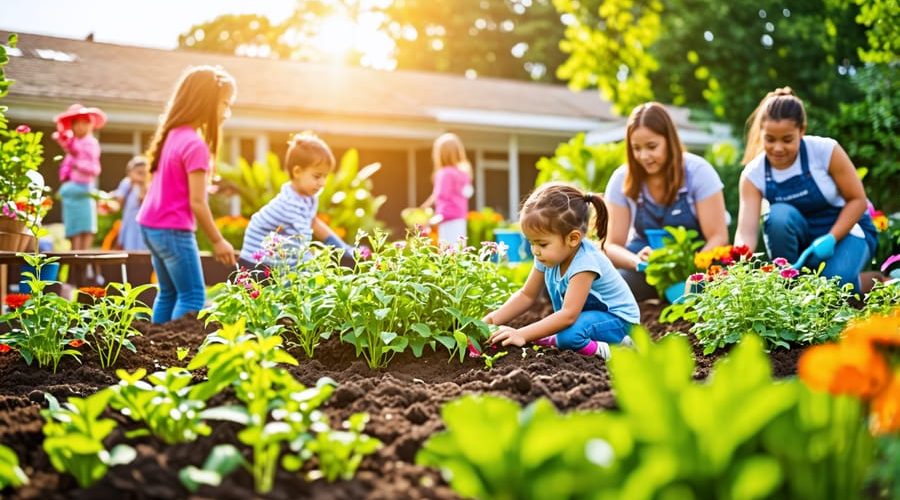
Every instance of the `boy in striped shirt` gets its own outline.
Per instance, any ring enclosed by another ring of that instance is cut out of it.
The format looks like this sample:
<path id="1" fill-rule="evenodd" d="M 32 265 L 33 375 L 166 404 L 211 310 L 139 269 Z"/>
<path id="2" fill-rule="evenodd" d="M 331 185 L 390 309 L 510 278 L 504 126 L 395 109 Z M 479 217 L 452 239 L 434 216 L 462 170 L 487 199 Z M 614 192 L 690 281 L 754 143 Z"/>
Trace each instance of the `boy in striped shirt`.
<path id="1" fill-rule="evenodd" d="M 240 257 L 241 266 L 252 267 L 259 263 L 272 264 L 271 257 L 264 247 L 264 239 L 273 232 L 285 237 L 284 241 L 310 241 L 314 239 L 345 250 L 345 259 L 352 257 L 352 248 L 334 233 L 329 226 L 316 217 L 319 194 L 324 186 L 327 176 L 336 167 L 335 159 L 328 145 L 310 131 L 295 135 L 289 143 L 283 166 L 292 179 L 281 186 L 280 192 L 251 218 L 244 236 Z"/>

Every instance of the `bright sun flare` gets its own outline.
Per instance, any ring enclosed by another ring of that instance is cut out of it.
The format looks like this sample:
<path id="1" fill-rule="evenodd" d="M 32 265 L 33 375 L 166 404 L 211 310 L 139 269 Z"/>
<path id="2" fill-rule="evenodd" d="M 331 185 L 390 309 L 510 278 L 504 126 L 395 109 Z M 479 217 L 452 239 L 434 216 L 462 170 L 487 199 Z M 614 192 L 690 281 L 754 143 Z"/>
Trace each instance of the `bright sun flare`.
<path id="1" fill-rule="evenodd" d="M 362 54 L 361 62 L 363 66 L 386 70 L 392 70 L 396 68 L 396 61 L 393 55 L 396 44 L 389 36 L 378 30 L 381 20 L 374 15 L 362 15 L 357 21 L 341 15 L 334 15 L 324 20 L 318 33 L 311 41 L 312 45 L 321 53 L 326 54 L 336 59 L 341 59 L 353 50 Z"/>

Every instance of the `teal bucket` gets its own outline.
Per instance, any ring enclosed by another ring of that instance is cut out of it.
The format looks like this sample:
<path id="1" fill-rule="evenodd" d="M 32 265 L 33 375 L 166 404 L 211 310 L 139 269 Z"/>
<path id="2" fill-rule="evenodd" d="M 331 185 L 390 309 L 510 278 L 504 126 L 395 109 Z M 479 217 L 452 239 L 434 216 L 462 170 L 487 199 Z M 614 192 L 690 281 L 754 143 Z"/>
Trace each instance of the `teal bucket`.
<path id="1" fill-rule="evenodd" d="M 668 231 L 661 229 L 645 229 L 645 233 L 649 246 L 653 249 L 658 249 L 664 247 L 664 238 L 669 236 Z"/>
<path id="2" fill-rule="evenodd" d="M 41 272 L 39 278 L 42 281 L 46 281 L 50 282 L 57 281 L 59 273 L 60 265 L 57 261 L 52 263 L 48 263 L 41 266 Z M 25 273 L 30 273 L 35 274 L 35 268 L 27 264 L 26 264 L 21 266 L 20 271 L 19 293 L 31 294 L 30 281 L 25 275 Z"/>
<path id="3" fill-rule="evenodd" d="M 495 242 L 504 244 L 508 247 L 507 254 L 508 262 L 513 263 L 521 262 L 532 257 L 530 247 L 527 243 L 523 235 L 520 231 L 501 229 L 494 229 L 494 236 Z"/>
<path id="4" fill-rule="evenodd" d="M 670 304 L 674 304 L 678 302 L 684 294 L 685 288 L 685 282 L 678 282 L 668 287 L 665 291 L 665 296 L 667 300 Z"/>

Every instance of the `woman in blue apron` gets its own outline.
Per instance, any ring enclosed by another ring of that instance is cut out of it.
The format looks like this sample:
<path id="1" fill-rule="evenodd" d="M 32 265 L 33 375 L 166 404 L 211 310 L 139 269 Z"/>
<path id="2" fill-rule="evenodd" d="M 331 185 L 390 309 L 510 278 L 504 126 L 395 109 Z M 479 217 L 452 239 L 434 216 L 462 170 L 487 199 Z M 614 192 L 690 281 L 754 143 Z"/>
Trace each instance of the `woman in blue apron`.
<path id="1" fill-rule="evenodd" d="M 647 284 L 643 270 L 652 248 L 646 231 L 653 229 L 660 230 L 667 226 L 680 226 L 697 231 L 705 242 L 704 250 L 728 244 L 727 217 L 723 193 L 723 185 L 715 169 L 703 158 L 684 151 L 673 121 L 662 105 L 652 102 L 637 106 L 630 115 L 626 130 L 627 164 L 619 167 L 611 176 L 604 194 L 610 216 L 608 236 L 605 247 L 608 255 L 625 279 L 638 301 L 658 297 L 655 288 Z"/>
<path id="2" fill-rule="evenodd" d="M 804 135 L 806 130 L 806 115 L 802 101 L 793 94 L 790 88 L 782 88 L 768 94 L 751 117 L 744 160 L 745 168 L 740 181 L 740 210 L 735 244 L 743 243 L 755 250 L 763 197 L 769 204 L 769 211 L 764 220 L 763 231 L 764 241 L 770 258 L 782 257 L 799 266 L 815 269 L 824 261 L 823 276 L 839 276 L 842 282 L 852 284 L 858 293 L 860 289 L 860 272 L 871 259 L 877 245 L 877 231 L 868 213 L 864 188 L 848 155 L 836 141 L 830 138 Z M 798 262 L 805 253 L 804 261 Z"/>

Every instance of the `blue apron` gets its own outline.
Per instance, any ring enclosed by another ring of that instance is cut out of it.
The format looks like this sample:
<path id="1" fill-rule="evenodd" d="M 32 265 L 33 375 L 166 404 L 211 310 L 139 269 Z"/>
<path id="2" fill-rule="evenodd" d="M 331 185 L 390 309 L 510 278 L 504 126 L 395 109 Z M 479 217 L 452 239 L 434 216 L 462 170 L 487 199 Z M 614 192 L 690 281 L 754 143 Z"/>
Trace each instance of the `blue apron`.
<path id="1" fill-rule="evenodd" d="M 770 204 L 779 203 L 787 203 L 800 211 L 808 223 L 811 241 L 801 242 L 802 246 L 808 246 L 812 241 L 828 232 L 834 225 L 843 207 L 836 207 L 830 204 L 822 193 L 810 172 L 807 151 L 805 143 L 801 138 L 800 154 L 802 173 L 780 182 L 775 182 L 772 175 L 772 168 L 768 157 L 764 154 L 765 176 L 765 198 Z M 868 213 L 866 211 L 857 223 L 865 234 L 866 242 L 873 256 L 877 245 L 877 231 Z"/>
<path id="2" fill-rule="evenodd" d="M 636 212 L 634 222 L 635 237 L 626 245 L 629 250 L 636 253 L 648 245 L 645 229 L 662 229 L 666 226 L 676 227 L 680 226 L 697 231 L 702 236 L 698 219 L 691 210 L 691 206 L 686 189 L 680 190 L 675 201 L 670 206 L 661 206 L 654 203 L 645 197 L 642 189 L 636 202 Z"/>

